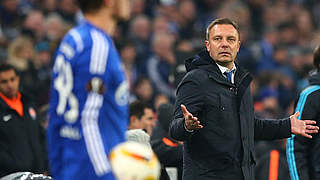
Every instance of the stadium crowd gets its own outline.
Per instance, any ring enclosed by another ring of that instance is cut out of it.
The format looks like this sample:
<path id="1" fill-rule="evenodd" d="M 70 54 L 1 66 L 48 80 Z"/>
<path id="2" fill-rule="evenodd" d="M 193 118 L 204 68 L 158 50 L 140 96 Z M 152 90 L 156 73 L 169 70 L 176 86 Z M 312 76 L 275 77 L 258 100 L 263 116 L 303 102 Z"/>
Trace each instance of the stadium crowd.
<path id="1" fill-rule="evenodd" d="M 313 70 L 313 50 L 320 42 L 320 1 L 314 0 L 173 0 L 131 0 L 131 17 L 128 22 L 119 24 L 114 36 L 114 42 L 120 53 L 124 66 L 130 89 L 130 102 L 140 100 L 152 108 L 156 115 L 160 106 L 165 103 L 173 104 L 175 100 L 175 90 L 186 71 L 184 64 L 186 59 L 204 48 L 205 30 L 209 22 L 218 17 L 225 17 L 235 20 L 240 26 L 241 47 L 236 62 L 253 74 L 254 80 L 251 86 L 254 97 L 254 105 L 257 116 L 269 118 L 281 118 L 292 114 L 294 110 L 294 104 L 298 95 L 308 84 L 307 77 Z M 40 115 L 39 123 L 46 129 L 48 119 L 46 113 L 49 96 L 50 80 L 55 52 L 62 38 L 69 29 L 83 20 L 83 16 L 74 0 L 0 0 L 0 62 L 6 62 L 14 66 L 20 74 L 20 90 L 32 98 Z M 274 142 L 257 142 L 257 180 L 270 175 L 269 163 L 264 163 L 271 158 L 273 150 L 280 152 L 280 160 L 279 177 L 283 180 L 290 177 L 285 158 L 285 140 Z M 174 147 L 181 151 L 181 142 L 175 142 L 165 137 L 163 152 Z M 176 165 L 181 169 L 181 162 L 169 162 Z M 157 133 L 156 127 L 152 132 L 149 128 L 148 132 Z M 152 142 L 157 142 L 151 135 Z M 163 164 L 167 159 L 161 159 Z M 154 122 L 153 126 L 160 126 Z"/>

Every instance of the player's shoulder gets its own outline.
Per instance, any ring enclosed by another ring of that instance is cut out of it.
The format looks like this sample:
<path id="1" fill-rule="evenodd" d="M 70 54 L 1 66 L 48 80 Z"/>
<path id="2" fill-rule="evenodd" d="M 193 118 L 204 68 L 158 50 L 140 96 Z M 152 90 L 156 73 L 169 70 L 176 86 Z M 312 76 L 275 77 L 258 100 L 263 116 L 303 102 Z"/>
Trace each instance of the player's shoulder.
<path id="1" fill-rule="evenodd" d="M 90 43 L 90 31 L 89 27 L 84 24 L 81 24 L 69 30 L 64 37 L 62 42 L 76 47 L 78 51 L 84 50 L 83 49 L 84 47 Z"/>
<path id="2" fill-rule="evenodd" d="M 201 82 L 199 81 L 203 81 L 207 79 L 208 79 L 209 76 L 207 71 L 204 70 L 199 68 L 195 68 L 197 69 L 194 69 L 186 73 L 185 77 L 186 79 L 190 79 L 195 80 Z"/>
<path id="3" fill-rule="evenodd" d="M 85 23 L 81 23 L 80 25 L 74 27 L 67 32 L 61 42 L 59 49 L 59 51 L 63 53 L 70 59 L 76 54 L 79 54 L 89 47 L 92 46 L 92 39 L 90 33 L 91 27 Z"/>
<path id="4" fill-rule="evenodd" d="M 103 44 L 110 44 L 111 42 L 111 38 L 105 33 L 102 30 L 87 22 L 85 22 L 73 28 L 69 31 L 65 37 L 65 39 L 68 43 L 68 41 L 72 41 L 77 45 L 79 44 L 80 48 L 79 46 L 78 49 L 85 48 L 83 47 L 91 46 L 94 44 L 102 45 Z"/>
<path id="5" fill-rule="evenodd" d="M 302 102 L 303 102 L 303 104 L 307 103 L 318 102 L 316 103 L 320 102 L 320 85 L 311 85 L 307 87 L 301 91 L 299 101 Z"/>
<path id="6" fill-rule="evenodd" d="M 300 95 L 303 96 L 311 94 L 318 94 L 320 91 L 320 85 L 311 85 L 307 87 L 301 91 Z"/>

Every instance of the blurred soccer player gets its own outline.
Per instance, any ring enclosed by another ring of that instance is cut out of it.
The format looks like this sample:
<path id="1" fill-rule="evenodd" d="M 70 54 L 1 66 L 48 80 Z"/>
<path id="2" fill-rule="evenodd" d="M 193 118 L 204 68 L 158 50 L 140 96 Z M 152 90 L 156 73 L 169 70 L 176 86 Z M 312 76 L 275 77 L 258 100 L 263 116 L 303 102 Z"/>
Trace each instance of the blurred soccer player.
<path id="1" fill-rule="evenodd" d="M 111 180 L 115 179 L 111 171 L 111 167 L 108 160 L 108 154 L 114 146 L 125 140 L 125 132 L 127 127 L 128 115 L 128 84 L 125 77 L 121 61 L 110 36 L 114 33 L 116 26 L 117 20 L 126 20 L 129 16 L 129 0 L 77 0 L 78 4 L 84 15 L 85 21 L 80 25 L 74 28 L 68 32 L 62 41 L 58 49 L 53 69 L 52 84 L 50 103 L 50 116 L 48 132 L 48 145 L 50 168 L 53 179 L 106 179 Z"/>

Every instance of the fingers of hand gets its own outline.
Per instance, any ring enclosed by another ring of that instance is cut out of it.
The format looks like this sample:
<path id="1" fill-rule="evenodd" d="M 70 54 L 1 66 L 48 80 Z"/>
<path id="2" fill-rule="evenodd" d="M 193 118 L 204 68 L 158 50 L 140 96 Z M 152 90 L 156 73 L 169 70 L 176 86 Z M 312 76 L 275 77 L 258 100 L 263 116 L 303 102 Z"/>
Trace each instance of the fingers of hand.
<path id="1" fill-rule="evenodd" d="M 316 122 L 314 121 L 308 120 L 303 121 L 305 122 L 305 129 L 303 134 L 302 135 L 308 138 L 312 139 L 312 136 L 308 134 L 311 134 L 318 133 L 319 128 L 318 126 L 310 125 L 307 124 L 316 124 Z"/>
<path id="2" fill-rule="evenodd" d="M 197 119 L 192 117 L 189 117 L 185 118 L 185 120 L 188 125 L 194 125 L 197 120 Z"/>
<path id="3" fill-rule="evenodd" d="M 304 120 L 305 124 L 316 124 L 316 121 L 310 120 Z M 313 126 L 316 127 L 318 126 Z"/>
<path id="4" fill-rule="evenodd" d="M 317 126 L 311 125 L 307 125 L 306 123 L 306 129 L 311 130 L 319 130 L 319 127 Z"/>
<path id="5" fill-rule="evenodd" d="M 310 125 L 306 125 L 305 132 L 306 133 L 310 134 L 313 133 L 318 133 L 319 127 L 318 126 Z"/>
<path id="6" fill-rule="evenodd" d="M 195 121 L 193 115 L 190 113 L 186 114 L 186 117 L 185 118 L 192 121 Z"/>
<path id="7" fill-rule="evenodd" d="M 199 129 L 203 127 L 200 123 L 200 122 L 197 117 L 191 117 L 193 118 L 186 119 L 186 124 L 189 130 L 190 129 Z"/>
<path id="8" fill-rule="evenodd" d="M 200 129 L 204 127 L 199 123 L 201 122 L 198 122 L 192 126 L 192 129 Z"/>
<path id="9" fill-rule="evenodd" d="M 305 133 L 309 134 L 318 133 L 318 130 L 311 129 L 307 130 L 309 129 L 305 130 Z"/>
<path id="10" fill-rule="evenodd" d="M 195 120 L 194 127 L 194 128 L 199 129 L 203 127 L 200 123 L 201 122 L 197 120 L 196 122 Z"/>
<path id="11" fill-rule="evenodd" d="M 198 120 L 194 118 L 196 117 L 192 117 L 194 116 L 190 113 L 186 113 L 185 115 L 184 113 L 184 116 L 187 127 L 190 127 L 194 122 L 194 121 Z"/>
<path id="12" fill-rule="evenodd" d="M 308 134 L 306 134 L 302 135 L 308 138 L 312 139 L 312 136 Z"/>
<path id="13" fill-rule="evenodd" d="M 189 113 L 185 105 L 181 104 L 181 109 L 184 115 L 189 114 Z"/>
<path id="14" fill-rule="evenodd" d="M 181 104 L 181 109 L 184 115 L 186 123 L 187 128 L 190 129 L 199 129 L 204 127 L 200 124 L 200 122 L 197 117 L 194 117 L 187 109 L 185 105 Z"/>
<path id="15" fill-rule="evenodd" d="M 188 115 L 185 116 L 185 121 L 186 125 L 188 128 L 192 128 L 193 123 L 194 125 L 194 121 L 192 117 L 193 116 Z"/>

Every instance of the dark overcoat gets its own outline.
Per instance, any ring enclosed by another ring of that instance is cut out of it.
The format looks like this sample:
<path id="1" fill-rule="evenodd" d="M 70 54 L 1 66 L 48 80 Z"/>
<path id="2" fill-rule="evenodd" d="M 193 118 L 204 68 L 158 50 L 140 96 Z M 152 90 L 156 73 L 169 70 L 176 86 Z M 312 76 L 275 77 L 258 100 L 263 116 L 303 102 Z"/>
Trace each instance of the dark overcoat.
<path id="1" fill-rule="evenodd" d="M 194 57 L 187 60 L 186 63 L 187 73 L 177 88 L 177 95 L 175 107 L 174 119 L 170 126 L 170 135 L 177 140 L 184 141 L 184 163 L 183 180 L 253 180 L 255 163 L 254 152 L 254 139 L 262 139 L 269 140 L 289 137 L 291 134 L 291 126 L 289 118 L 278 120 L 265 120 L 255 118 L 254 113 L 253 100 L 250 91 L 250 83 L 253 79 L 249 73 L 237 66 L 235 77 L 235 83 L 233 84 L 224 77 L 217 65 L 206 50 L 204 50 Z M 203 128 L 192 132 L 187 132 L 184 126 L 184 117 L 180 107 L 181 103 L 185 105 L 190 113 L 197 117 L 203 126 Z"/>

